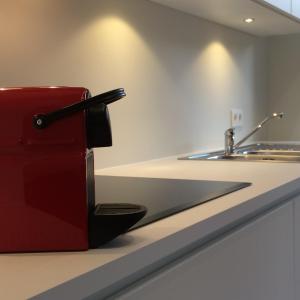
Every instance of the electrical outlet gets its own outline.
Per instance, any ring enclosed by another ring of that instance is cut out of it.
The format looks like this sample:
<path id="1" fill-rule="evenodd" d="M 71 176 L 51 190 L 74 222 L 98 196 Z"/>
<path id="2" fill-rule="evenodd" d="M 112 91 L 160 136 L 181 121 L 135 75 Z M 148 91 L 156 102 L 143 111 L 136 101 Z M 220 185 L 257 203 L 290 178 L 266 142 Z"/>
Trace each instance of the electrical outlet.
<path id="1" fill-rule="evenodd" d="M 231 109 L 231 127 L 233 128 L 242 127 L 243 125 L 243 111 L 240 109 Z"/>

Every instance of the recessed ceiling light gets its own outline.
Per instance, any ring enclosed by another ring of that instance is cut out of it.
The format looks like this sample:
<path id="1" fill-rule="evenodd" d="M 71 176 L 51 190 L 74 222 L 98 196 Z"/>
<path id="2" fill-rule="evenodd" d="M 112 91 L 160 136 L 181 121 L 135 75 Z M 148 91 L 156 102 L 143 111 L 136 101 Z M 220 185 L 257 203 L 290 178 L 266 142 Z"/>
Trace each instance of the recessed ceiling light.
<path id="1" fill-rule="evenodd" d="M 255 19 L 253 18 L 247 18 L 243 20 L 245 21 L 243 22 L 249 23 L 253 23 Z"/>

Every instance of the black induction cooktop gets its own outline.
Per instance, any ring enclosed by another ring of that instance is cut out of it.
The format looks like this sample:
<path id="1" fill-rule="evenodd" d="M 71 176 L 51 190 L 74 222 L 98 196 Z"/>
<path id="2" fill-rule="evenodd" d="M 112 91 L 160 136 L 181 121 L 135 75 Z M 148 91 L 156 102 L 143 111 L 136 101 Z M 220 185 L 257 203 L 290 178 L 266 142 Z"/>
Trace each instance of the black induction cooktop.
<path id="1" fill-rule="evenodd" d="M 111 176 L 96 176 L 96 203 L 127 203 L 138 204 L 146 206 L 148 210 L 146 216 L 130 229 L 133 229 L 142 226 L 184 210 L 246 187 L 250 186 L 252 183 L 240 182 L 208 181 L 200 180 L 171 179 L 155 178 L 126 177 Z"/>

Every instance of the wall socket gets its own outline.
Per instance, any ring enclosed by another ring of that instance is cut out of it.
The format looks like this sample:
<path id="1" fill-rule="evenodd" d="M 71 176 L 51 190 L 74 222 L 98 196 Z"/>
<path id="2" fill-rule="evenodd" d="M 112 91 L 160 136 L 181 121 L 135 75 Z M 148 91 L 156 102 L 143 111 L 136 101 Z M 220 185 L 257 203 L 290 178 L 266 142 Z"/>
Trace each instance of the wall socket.
<path id="1" fill-rule="evenodd" d="M 242 127 L 243 125 L 243 121 L 244 117 L 243 114 L 243 110 L 239 109 L 231 109 L 230 113 L 231 117 L 231 127 L 233 128 Z"/>

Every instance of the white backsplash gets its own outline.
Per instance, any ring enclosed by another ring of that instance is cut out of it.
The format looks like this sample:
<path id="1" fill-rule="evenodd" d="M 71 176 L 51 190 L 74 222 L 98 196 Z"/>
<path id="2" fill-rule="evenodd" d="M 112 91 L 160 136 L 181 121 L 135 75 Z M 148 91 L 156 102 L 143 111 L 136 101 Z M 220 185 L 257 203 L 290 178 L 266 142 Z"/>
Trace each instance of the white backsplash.
<path id="1" fill-rule="evenodd" d="M 223 147 L 224 132 L 230 125 L 230 109 L 238 107 L 244 111 L 244 126 L 238 133 L 238 137 L 244 134 L 263 118 L 266 112 L 267 84 L 266 68 L 267 58 L 266 40 L 249 35 L 143 0 L 120 0 L 98 1 L 64 0 L 58 1 L 42 0 L 30 5 L 24 0 L 23 7 L 16 9 L 14 3 L 7 2 L 1 10 L 1 19 L 4 24 L 10 22 L 11 26 L 0 28 L 1 38 L 1 52 L 0 61 L 1 69 L 0 86 L 57 85 L 84 86 L 88 88 L 95 94 L 123 86 L 128 94 L 126 98 L 110 106 L 114 146 L 110 148 L 96 149 L 96 168 L 100 168 L 189 152 L 204 148 Z M 264 139 L 264 131 L 257 138 Z"/>

